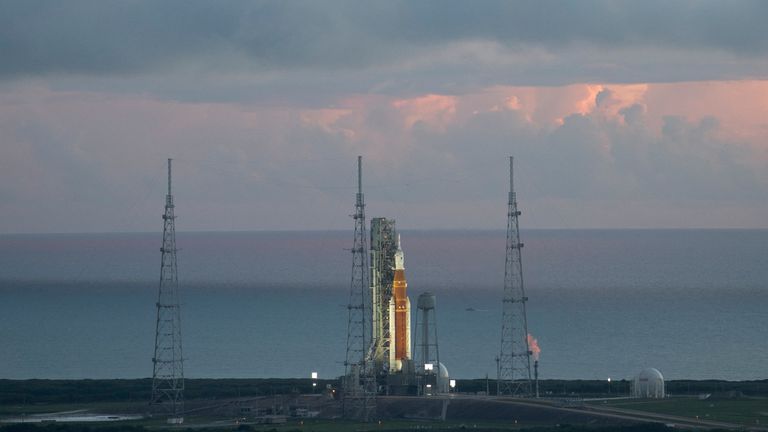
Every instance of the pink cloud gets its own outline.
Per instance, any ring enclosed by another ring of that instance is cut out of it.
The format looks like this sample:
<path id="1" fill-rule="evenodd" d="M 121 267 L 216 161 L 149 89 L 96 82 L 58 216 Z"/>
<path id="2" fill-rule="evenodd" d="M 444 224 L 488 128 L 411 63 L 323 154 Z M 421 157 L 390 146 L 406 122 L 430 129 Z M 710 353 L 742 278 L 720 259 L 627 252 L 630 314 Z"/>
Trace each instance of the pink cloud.
<path id="1" fill-rule="evenodd" d="M 547 128 L 560 126 L 565 118 L 574 114 L 595 116 L 623 123 L 624 119 L 622 111 L 639 104 L 648 126 L 659 133 L 665 116 L 678 116 L 694 122 L 710 117 L 717 119 L 719 124 L 718 133 L 721 138 L 753 143 L 761 146 L 768 141 L 768 81 L 726 81 L 718 82 L 645 83 L 627 84 L 578 84 L 556 87 L 529 87 L 493 86 L 476 92 L 458 95 L 429 95 L 393 101 L 394 105 L 404 114 L 406 130 L 419 120 L 437 128 L 444 128 L 447 124 L 463 123 L 472 116 L 484 112 L 507 110 L 517 111 L 535 127 Z M 597 105 L 598 94 L 601 101 Z"/>
<path id="2" fill-rule="evenodd" d="M 72 216 L 73 220 L 100 209 L 97 192 L 124 198 L 133 194 L 137 179 L 147 178 L 152 164 L 169 156 L 191 160 L 196 170 L 203 166 L 238 175 L 235 182 L 217 184 L 217 176 L 189 176 L 192 186 L 210 201 L 226 200 L 223 194 L 234 186 L 257 182 L 260 187 L 314 187 L 321 176 L 328 184 L 338 185 L 334 170 L 321 169 L 288 181 L 280 167 L 296 166 L 308 160 L 313 168 L 338 161 L 339 165 L 361 153 L 379 174 L 369 171 L 371 180 L 390 185 L 418 181 L 422 171 L 444 172 L 424 176 L 444 182 L 445 173 L 477 172 L 478 159 L 493 158 L 513 147 L 532 162 L 542 164 L 566 152 L 571 160 L 582 159 L 592 164 L 584 169 L 599 179 L 582 187 L 603 187 L 589 192 L 596 197 L 608 190 L 648 190 L 626 168 L 643 169 L 644 178 L 653 178 L 653 156 L 664 150 L 677 157 L 676 161 L 704 160 L 706 164 L 691 172 L 704 178 L 728 168 L 745 172 L 745 179 L 735 179 L 746 187 L 757 187 L 768 161 L 768 81 L 709 82 L 616 84 L 585 83 L 558 87 L 495 86 L 460 94 L 423 94 L 405 98 L 379 94 L 340 95 L 330 106 L 255 106 L 239 103 L 187 103 L 157 99 L 140 94 L 58 91 L 41 86 L 28 85 L 0 91 L 0 130 L 4 138 L 0 169 L 6 180 L 0 191 L 11 197 L 37 196 L 39 202 L 71 202 L 84 192 L 93 195 L 93 205 Z M 685 191 L 692 174 L 676 175 L 686 165 L 666 158 L 670 180 Z M 665 137 L 661 129 L 668 116 L 682 118 L 678 125 L 689 132 L 680 139 Z M 545 188 L 543 178 L 536 185 L 547 193 L 568 196 L 568 180 L 554 179 Z M 99 183 L 100 192 L 77 186 L 75 180 L 88 185 Z M 720 148 L 738 149 L 721 158 Z M 483 191 L 466 189 L 467 196 Z M 579 144 L 572 134 L 581 134 Z"/>
<path id="3" fill-rule="evenodd" d="M 431 127 L 439 129 L 444 129 L 448 124 L 452 122 L 456 114 L 457 97 L 448 95 L 430 94 L 408 99 L 400 99 L 392 101 L 392 106 L 399 110 L 403 117 L 404 124 L 407 129 L 412 128 L 418 121 Z"/>
<path id="4" fill-rule="evenodd" d="M 658 84 L 650 85 L 646 96 L 649 112 L 656 120 L 666 115 L 678 115 L 694 121 L 707 117 L 715 117 L 719 122 L 720 126 L 719 130 L 722 137 L 751 143 L 760 147 L 768 146 L 768 81 L 708 81 L 704 82 L 693 82 Z"/>
<path id="5" fill-rule="evenodd" d="M 490 87 L 476 94 L 462 95 L 459 99 L 460 104 L 468 103 L 474 106 L 465 108 L 475 113 L 508 109 L 520 111 L 528 121 L 541 127 L 562 125 L 564 118 L 574 114 L 587 115 L 599 110 L 601 114 L 616 117 L 621 109 L 641 101 L 647 89 L 648 84 L 616 85 L 588 84 L 575 84 L 561 87 L 523 87 L 501 86 Z M 598 94 L 605 91 L 611 96 L 598 109 L 596 101 Z"/>

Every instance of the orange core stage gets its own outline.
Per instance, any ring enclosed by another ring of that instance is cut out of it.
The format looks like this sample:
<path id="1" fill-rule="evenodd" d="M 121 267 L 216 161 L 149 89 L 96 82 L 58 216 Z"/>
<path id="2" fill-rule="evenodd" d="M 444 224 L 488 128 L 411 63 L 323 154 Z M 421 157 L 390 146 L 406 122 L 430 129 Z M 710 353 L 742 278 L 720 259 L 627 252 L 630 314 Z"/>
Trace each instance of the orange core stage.
<path id="1" fill-rule="evenodd" d="M 402 360 L 408 358 L 408 344 L 407 346 L 408 336 L 407 320 L 409 313 L 408 300 L 406 292 L 407 286 L 403 269 L 396 269 L 393 281 L 393 294 L 395 306 L 395 359 Z"/>

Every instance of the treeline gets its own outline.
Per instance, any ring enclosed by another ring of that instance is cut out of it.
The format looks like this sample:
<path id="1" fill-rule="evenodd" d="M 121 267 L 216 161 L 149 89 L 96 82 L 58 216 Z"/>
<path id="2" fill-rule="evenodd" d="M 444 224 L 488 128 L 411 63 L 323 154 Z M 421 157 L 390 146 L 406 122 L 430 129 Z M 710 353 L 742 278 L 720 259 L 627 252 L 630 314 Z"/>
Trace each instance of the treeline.
<path id="1" fill-rule="evenodd" d="M 151 379 L 86 380 L 0 380 L 0 404 L 79 403 L 106 402 L 139 402 L 150 400 Z M 185 384 L 185 396 L 186 400 L 201 399 L 225 399 L 230 398 L 320 392 L 328 385 L 338 387 L 338 380 L 316 380 L 317 386 L 313 388 L 311 379 L 186 379 Z M 768 396 L 768 380 L 751 381 L 691 380 L 673 380 L 666 383 L 667 394 L 676 395 L 693 395 L 709 393 L 721 396 Z M 630 382 L 626 380 L 608 382 L 601 380 L 541 380 L 538 385 L 541 397 L 596 397 L 629 395 Z M 492 395 L 496 393 L 496 381 L 483 379 L 457 380 L 457 391 L 464 393 L 478 393 L 487 391 Z"/>
<path id="2" fill-rule="evenodd" d="M 151 394 L 151 379 L 80 380 L 0 380 L 0 404 L 76 403 L 107 402 L 132 402 L 149 401 Z M 238 397 L 265 396 L 280 394 L 307 393 L 324 390 L 327 384 L 337 386 L 337 380 L 316 380 L 317 387 L 313 388 L 311 379 L 272 379 L 185 379 L 185 399 L 221 399 Z"/>
<path id="3" fill-rule="evenodd" d="M 114 425 L 52 424 L 37 425 L 28 423 L 26 424 L 17 424 L 0 427 L 0 432 L 151 432 L 209 432 L 230 430 L 244 432 L 255 430 L 262 431 L 276 431 L 276 429 L 255 428 L 245 425 L 228 429 L 220 427 L 216 428 L 175 429 L 150 429 L 140 426 Z M 635 425 L 613 426 L 593 426 L 571 425 L 547 426 L 519 429 L 514 429 L 519 432 L 669 432 L 675 430 L 658 423 L 644 423 Z M 431 432 L 438 432 L 459 431 L 470 428 L 461 426 L 443 427 L 438 423 L 433 423 L 428 425 Z M 471 430 L 477 432 L 494 432 L 509 431 L 509 428 L 483 427 L 472 427 Z M 279 429 L 284 432 L 300 432 L 304 430 L 311 430 L 311 427 L 297 427 L 293 429 L 289 427 Z M 358 430 L 362 431 L 369 430 L 377 430 L 376 426 L 369 429 L 368 425 L 360 424 Z M 413 432 L 413 427 L 401 429 L 402 432 Z M 387 429 L 388 432 L 401 432 L 394 429 Z M 324 425 L 323 430 L 328 430 L 328 425 Z"/>
<path id="4" fill-rule="evenodd" d="M 614 380 L 610 382 L 606 380 L 539 380 L 539 392 L 542 397 L 600 397 L 629 395 L 631 386 L 629 380 Z M 666 392 L 671 395 L 696 395 L 706 393 L 721 395 L 768 396 L 768 380 L 742 381 L 702 380 L 673 380 L 665 382 Z M 487 392 L 492 395 L 496 394 L 496 380 L 475 379 L 473 380 L 457 380 L 457 388 L 459 392 L 472 393 Z"/>

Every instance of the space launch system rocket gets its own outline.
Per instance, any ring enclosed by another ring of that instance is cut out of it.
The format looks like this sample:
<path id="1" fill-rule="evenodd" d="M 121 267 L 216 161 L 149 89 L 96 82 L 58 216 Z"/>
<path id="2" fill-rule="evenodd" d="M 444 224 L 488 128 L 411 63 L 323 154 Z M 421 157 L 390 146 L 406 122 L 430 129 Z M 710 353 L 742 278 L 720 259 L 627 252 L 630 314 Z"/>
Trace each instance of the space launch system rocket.
<path id="1" fill-rule="evenodd" d="M 404 254 L 402 249 L 399 234 L 398 237 L 397 250 L 395 254 L 395 269 L 392 288 L 392 296 L 390 300 L 389 310 L 390 314 L 389 325 L 389 331 L 391 339 L 389 364 L 391 372 L 402 371 L 405 361 L 411 360 L 411 324 L 410 301 L 407 295 L 407 284 L 404 270 Z"/>

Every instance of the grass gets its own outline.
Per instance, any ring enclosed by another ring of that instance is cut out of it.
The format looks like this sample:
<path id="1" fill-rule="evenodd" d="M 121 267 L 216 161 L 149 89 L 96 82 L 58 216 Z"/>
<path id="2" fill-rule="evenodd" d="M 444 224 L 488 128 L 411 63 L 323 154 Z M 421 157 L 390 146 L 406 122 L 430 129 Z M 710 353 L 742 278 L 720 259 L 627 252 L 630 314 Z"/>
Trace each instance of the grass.
<path id="1" fill-rule="evenodd" d="M 112 414 L 125 412 L 134 408 L 139 404 L 147 405 L 146 403 L 112 402 L 100 402 L 96 403 L 53 403 L 49 404 L 45 403 L 35 404 L 10 404 L 6 405 L 0 404 L 0 417 L 10 416 L 14 417 L 23 414 L 28 415 L 35 414 L 54 413 L 81 410 L 86 410 L 92 413 L 97 413 Z"/>
<path id="2" fill-rule="evenodd" d="M 424 431 L 437 432 L 469 429 L 489 432 L 519 430 L 524 425 L 507 422 L 465 422 L 451 421 L 443 422 L 435 421 L 389 420 L 380 422 L 364 423 L 341 420 L 315 419 L 306 419 L 302 420 L 290 419 L 284 424 L 251 424 L 237 425 L 221 418 L 193 417 L 188 419 L 183 426 L 170 426 L 158 419 L 147 419 L 114 423 L 101 423 L 97 424 L 87 423 L 62 423 L 47 425 L 49 429 L 54 427 L 63 428 L 80 426 L 98 431 L 118 431 L 126 426 L 143 427 L 150 431 L 172 432 L 177 431 L 186 431 L 283 432 L 365 432 Z M 45 432 L 46 425 L 37 424 L 33 430 L 38 430 Z M 528 428 L 541 425 L 527 424 Z M 0 423 L 0 432 L 4 425 Z"/>
<path id="3" fill-rule="evenodd" d="M 244 424 L 241 430 L 289 432 L 287 431 L 319 432 L 405 431 L 427 430 L 435 432 L 445 430 L 469 429 L 486 430 L 515 430 L 523 426 L 512 423 L 492 422 L 468 422 L 450 421 L 446 422 L 407 420 L 385 420 L 381 422 L 363 423 L 343 420 L 317 419 L 290 419 L 284 424 Z M 120 402 L 102 402 L 96 403 L 0 405 L 0 417 L 17 417 L 22 414 L 29 415 L 84 410 L 91 413 L 113 413 L 125 411 L 131 404 Z M 187 416 L 185 424 L 179 427 L 168 426 L 161 418 L 152 418 L 99 424 L 98 427 L 109 429 L 119 429 L 121 425 L 128 426 L 142 426 L 150 429 L 169 430 L 185 430 L 202 426 L 202 430 L 215 429 L 226 431 L 238 430 L 238 426 L 234 424 L 234 419 L 223 416 L 204 416 Z M 86 427 L 95 427 L 89 423 Z M 535 426 L 528 423 L 528 427 Z"/>
<path id="4" fill-rule="evenodd" d="M 331 432 L 402 431 L 436 431 L 471 429 L 485 431 L 496 431 L 519 430 L 523 425 L 506 422 L 470 422 L 448 421 L 444 422 L 432 421 L 387 420 L 381 422 L 363 423 L 339 420 L 309 419 L 311 420 L 298 421 L 292 420 L 282 425 L 251 425 L 253 431 L 272 431 Z M 525 427 L 531 427 L 536 425 L 529 424 Z"/>
<path id="5" fill-rule="evenodd" d="M 759 425 L 768 426 L 768 399 L 762 398 L 720 399 L 699 400 L 698 398 L 671 398 L 662 400 L 648 400 L 642 401 L 632 400 L 610 401 L 606 404 L 612 407 L 679 416 L 695 419 L 718 421 L 754 426 Z"/>

